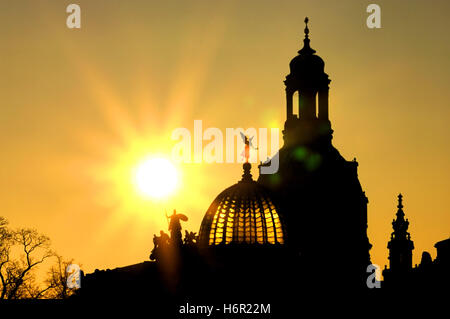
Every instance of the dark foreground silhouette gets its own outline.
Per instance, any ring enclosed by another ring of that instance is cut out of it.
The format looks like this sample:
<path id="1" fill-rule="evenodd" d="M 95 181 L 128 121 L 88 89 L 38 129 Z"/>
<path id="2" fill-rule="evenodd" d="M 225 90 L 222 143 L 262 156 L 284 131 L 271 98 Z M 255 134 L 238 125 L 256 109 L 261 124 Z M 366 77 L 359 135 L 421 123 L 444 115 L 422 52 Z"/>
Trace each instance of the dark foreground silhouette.
<path id="1" fill-rule="evenodd" d="M 170 236 L 163 231 L 154 238 L 154 248 L 150 255 L 151 261 L 113 270 L 97 271 L 84 277 L 78 299 L 82 301 L 115 300 L 147 304 L 154 310 L 162 311 L 167 316 L 180 316 L 189 309 L 201 311 L 195 306 L 214 305 L 214 318 L 224 317 L 243 315 L 242 311 L 253 308 L 240 308 L 242 303 L 266 310 L 269 304 L 274 318 L 289 317 L 308 308 L 322 311 L 335 309 L 330 305 L 338 305 L 348 310 L 358 306 L 371 311 L 380 305 L 419 304 L 432 297 L 435 303 L 449 285 L 450 239 L 437 243 L 438 256 L 434 262 L 426 252 L 419 267 L 412 268 L 412 254 L 413 244 L 407 231 L 409 223 L 404 217 L 402 198 L 400 194 L 397 216 L 393 223 L 394 230 L 388 247 L 390 251 L 390 268 L 384 270 L 385 282 L 377 282 L 370 267 L 370 244 L 367 235 L 367 199 L 358 179 L 356 160 L 346 161 L 332 144 L 332 131 L 328 113 L 328 96 L 330 80 L 324 70 L 324 62 L 310 46 L 308 23 L 306 18 L 304 46 L 290 63 L 290 74 L 285 78 L 287 115 L 283 131 L 284 145 L 272 159 L 259 165 L 260 173 L 258 181 L 253 180 L 249 161 L 250 139 L 244 135 L 245 147 L 242 179 L 218 195 L 205 214 L 199 233 L 186 232 L 183 241 L 180 220 L 187 220 L 186 216 L 175 213 L 170 217 Z M 279 168 L 275 174 L 261 174 L 262 170 L 279 161 Z M 294 112 L 293 95 L 298 92 L 297 116 Z M 220 310 L 225 305 L 236 305 L 227 314 Z"/>
<path id="2" fill-rule="evenodd" d="M 346 161 L 332 144 L 333 132 L 328 114 L 329 77 L 324 71 L 324 62 L 310 46 L 308 23 L 306 18 L 305 37 L 303 47 L 290 63 L 290 72 L 284 81 L 286 88 L 286 119 L 283 132 L 284 145 L 273 158 L 259 165 L 260 173 L 257 181 L 253 179 L 249 161 L 250 139 L 244 135 L 246 145 L 242 179 L 219 194 L 207 210 L 198 234 L 186 231 L 183 239 L 181 221 L 187 220 L 187 216 L 174 212 L 170 217 L 169 235 L 163 231 L 153 239 L 154 247 L 150 255 L 150 261 L 111 270 L 99 270 L 82 276 L 81 289 L 68 302 L 74 305 L 106 305 L 110 310 L 132 303 L 131 309 L 145 307 L 149 314 L 161 313 L 164 318 L 206 318 L 207 305 L 214 308 L 212 318 L 246 317 L 245 311 L 267 310 L 269 304 L 270 314 L 260 313 L 258 318 L 289 318 L 301 316 L 308 309 L 316 312 L 348 312 L 353 309 L 364 309 L 360 316 L 386 306 L 411 309 L 431 299 L 435 305 L 440 305 L 439 298 L 448 296 L 450 240 L 445 240 L 436 244 L 437 258 L 433 261 L 428 253 L 424 253 L 421 264 L 412 268 L 412 243 L 400 195 L 397 216 L 393 223 L 394 230 L 388 247 L 390 251 L 390 266 L 384 270 L 385 282 L 377 282 L 374 277 L 370 257 L 371 246 L 367 234 L 367 198 L 358 179 L 357 161 Z M 274 174 L 262 174 L 264 169 L 276 166 L 278 162 L 279 166 Z M 294 95 L 297 91 L 299 97 L 294 109 Z"/>

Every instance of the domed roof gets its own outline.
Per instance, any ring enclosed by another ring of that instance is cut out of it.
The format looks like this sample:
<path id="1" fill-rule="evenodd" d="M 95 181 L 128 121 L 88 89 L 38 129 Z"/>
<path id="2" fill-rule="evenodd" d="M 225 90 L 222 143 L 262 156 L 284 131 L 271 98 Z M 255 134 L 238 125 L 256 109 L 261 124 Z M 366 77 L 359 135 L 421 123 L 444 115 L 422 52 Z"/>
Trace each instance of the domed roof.
<path id="1" fill-rule="evenodd" d="M 290 63 L 290 68 L 291 74 L 302 75 L 307 75 L 322 74 L 324 71 L 324 62 L 322 58 L 314 54 L 302 54 L 300 49 L 299 55 L 293 58 Z"/>
<path id="2" fill-rule="evenodd" d="M 324 73 L 324 63 L 323 59 L 315 54 L 316 51 L 310 47 L 309 30 L 307 24 L 309 20 L 305 18 L 306 27 L 305 28 L 305 34 L 304 45 L 302 49 L 298 53 L 300 54 L 293 58 L 290 63 L 290 67 L 291 75 L 298 77 L 308 76 L 315 75 L 320 75 Z"/>
<path id="3" fill-rule="evenodd" d="M 202 222 L 199 234 L 199 245 L 206 246 L 223 245 L 235 243 L 254 244 L 284 244 L 285 239 L 284 228 L 276 207 L 267 189 L 252 179 L 250 172 L 251 165 L 248 163 L 244 163 L 244 174 L 242 180 L 220 193 L 210 206 L 205 215 Z"/>

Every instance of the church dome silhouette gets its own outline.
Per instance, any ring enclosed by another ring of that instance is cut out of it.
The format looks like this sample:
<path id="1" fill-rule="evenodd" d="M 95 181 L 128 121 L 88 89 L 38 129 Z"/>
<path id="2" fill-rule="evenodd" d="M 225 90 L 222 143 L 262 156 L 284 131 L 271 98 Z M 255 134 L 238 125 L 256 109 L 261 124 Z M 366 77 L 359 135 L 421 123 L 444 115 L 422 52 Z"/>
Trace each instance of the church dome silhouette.
<path id="1" fill-rule="evenodd" d="M 204 216 L 199 233 L 199 243 L 203 246 L 210 246 L 234 244 L 284 244 L 285 240 L 284 228 L 276 207 L 268 190 L 257 182 L 253 180 L 250 172 L 251 166 L 249 162 L 243 165 L 244 171 L 242 180 L 220 193 L 212 203 Z"/>
<path id="2" fill-rule="evenodd" d="M 305 20 L 306 26 L 304 32 L 305 32 L 304 45 L 302 49 L 298 51 L 298 55 L 291 60 L 290 65 L 290 72 L 293 77 L 299 78 L 308 78 L 322 75 L 324 72 L 324 68 L 325 64 L 322 58 L 315 54 L 316 51 L 310 47 L 309 30 L 307 24 L 309 20 L 306 17 Z"/>

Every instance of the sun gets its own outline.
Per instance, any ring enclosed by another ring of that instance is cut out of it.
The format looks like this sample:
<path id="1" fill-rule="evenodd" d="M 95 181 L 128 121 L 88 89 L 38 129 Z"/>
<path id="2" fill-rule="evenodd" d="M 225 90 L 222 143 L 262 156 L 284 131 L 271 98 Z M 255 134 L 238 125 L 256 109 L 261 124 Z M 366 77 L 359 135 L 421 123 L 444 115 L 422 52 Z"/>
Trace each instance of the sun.
<path id="1" fill-rule="evenodd" d="M 134 172 L 134 179 L 135 185 L 139 193 L 145 197 L 158 198 L 166 197 L 175 191 L 179 179 L 177 170 L 173 164 L 169 160 L 159 157 L 154 158 L 147 158 L 138 164 Z"/>

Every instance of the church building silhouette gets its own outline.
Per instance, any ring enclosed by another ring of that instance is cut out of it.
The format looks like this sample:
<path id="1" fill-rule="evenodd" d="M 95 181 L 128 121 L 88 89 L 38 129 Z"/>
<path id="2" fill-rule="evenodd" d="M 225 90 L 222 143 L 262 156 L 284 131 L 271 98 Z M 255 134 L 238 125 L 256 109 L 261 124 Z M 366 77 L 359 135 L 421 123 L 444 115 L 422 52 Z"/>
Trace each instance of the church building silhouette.
<path id="1" fill-rule="evenodd" d="M 404 285 L 411 287 L 415 284 L 435 286 L 439 280 L 448 282 L 450 239 L 437 243 L 438 255 L 434 262 L 428 253 L 424 253 L 420 266 L 412 268 L 412 252 L 414 245 L 407 230 L 409 223 L 403 211 L 402 196 L 399 195 L 398 213 L 393 223 L 394 230 L 388 246 L 390 266 L 383 271 L 385 279 L 380 289 L 370 289 L 367 284 L 371 245 L 367 235 L 367 198 L 358 179 L 358 164 L 356 160 L 346 161 L 332 143 L 333 131 L 329 116 L 329 78 L 324 69 L 324 62 L 310 46 L 308 22 L 306 17 L 303 46 L 289 64 L 290 72 L 285 78 L 286 112 L 283 134 L 284 144 L 275 156 L 279 161 L 279 170 L 274 174 L 260 174 L 256 180 L 251 175 L 251 163 L 244 163 L 242 178 L 217 196 L 206 211 L 198 234 L 186 231 L 183 239 L 180 220 L 186 220 L 187 216 L 172 213 L 169 234 L 163 232 L 154 238 L 154 247 L 150 257 L 151 261 L 111 270 L 97 270 L 91 274 L 83 275 L 80 290 L 76 297 L 82 300 L 117 299 L 144 300 L 157 306 L 169 302 L 178 303 L 187 299 L 207 302 L 242 299 L 246 302 L 295 300 L 306 293 L 324 292 L 331 293 L 350 291 L 360 294 L 368 294 Z M 260 164 L 259 169 L 270 164 L 270 160 Z M 295 92 L 299 99 L 294 101 Z"/>

